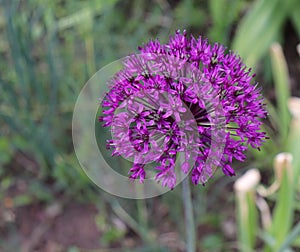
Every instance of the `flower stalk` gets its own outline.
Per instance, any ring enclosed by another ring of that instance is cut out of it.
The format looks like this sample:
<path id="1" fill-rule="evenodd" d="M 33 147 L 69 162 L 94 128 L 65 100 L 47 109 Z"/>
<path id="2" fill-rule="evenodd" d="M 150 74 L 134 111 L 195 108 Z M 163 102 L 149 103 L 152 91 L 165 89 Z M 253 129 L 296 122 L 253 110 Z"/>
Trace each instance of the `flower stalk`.
<path id="1" fill-rule="evenodd" d="M 280 153 L 275 157 L 274 162 L 274 167 L 276 179 L 280 184 L 280 188 L 279 189 L 275 207 L 274 206 L 272 225 L 268 231 L 270 235 L 274 238 L 274 242 L 272 244 L 268 244 L 265 248 L 265 252 L 277 251 L 286 237 L 293 223 L 294 201 L 295 190 L 294 185 L 294 181 L 293 168 L 292 164 L 293 156 L 289 153 Z"/>
<path id="2" fill-rule="evenodd" d="M 196 225 L 195 227 L 193 208 L 191 191 L 190 187 L 190 183 L 188 179 L 184 179 L 182 185 L 183 200 L 184 208 L 185 223 L 186 235 L 187 242 L 186 243 L 186 251 L 189 252 L 195 252 L 196 250 Z"/>
<path id="3" fill-rule="evenodd" d="M 255 190 L 260 180 L 260 172 L 256 169 L 252 169 L 247 171 L 244 175 L 235 182 L 234 187 L 236 194 L 237 209 L 238 221 L 238 229 L 239 243 L 240 251 L 245 252 L 250 252 L 254 251 L 257 231 L 258 227 L 258 223 L 257 219 L 258 215 L 256 207 L 256 201 Z"/>

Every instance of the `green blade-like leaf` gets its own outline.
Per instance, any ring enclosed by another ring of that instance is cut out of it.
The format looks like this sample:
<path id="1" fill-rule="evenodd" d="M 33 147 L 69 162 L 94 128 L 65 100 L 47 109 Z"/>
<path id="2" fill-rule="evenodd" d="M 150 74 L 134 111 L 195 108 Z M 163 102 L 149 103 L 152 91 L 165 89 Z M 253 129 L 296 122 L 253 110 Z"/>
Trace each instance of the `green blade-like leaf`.
<path id="1" fill-rule="evenodd" d="M 252 67 L 256 65 L 257 61 L 266 55 L 271 44 L 273 42 L 278 39 L 283 23 L 287 17 L 289 13 L 293 7 L 294 0 L 285 1 L 283 2 L 280 0 L 257 0 L 250 11 L 244 18 L 239 26 L 235 37 L 233 43 L 233 47 L 240 55 L 244 60 L 246 64 Z"/>
<path id="2" fill-rule="evenodd" d="M 280 121 L 278 123 L 282 143 L 285 143 L 287 138 L 290 122 L 291 116 L 290 118 L 290 113 L 288 107 L 288 100 L 290 96 L 290 90 L 288 70 L 286 61 L 281 47 L 278 43 L 274 43 L 271 47 L 270 53 L 275 86 L 276 96 L 278 106 L 279 118 Z"/>
<path id="3" fill-rule="evenodd" d="M 277 198 L 276 203 L 274 210 L 272 224 L 269 230 L 269 232 L 276 242 L 271 246 L 266 247 L 265 251 L 277 251 L 285 239 L 291 227 L 293 222 L 294 208 L 294 200 L 295 192 L 293 182 L 293 172 L 292 167 L 290 167 L 288 163 L 285 167 L 281 167 L 282 177 L 281 175 L 280 187 Z"/>
<path id="4" fill-rule="evenodd" d="M 257 227 L 257 210 L 256 208 L 254 195 L 253 191 L 249 191 L 242 195 L 237 195 L 238 215 L 239 243 L 240 251 L 247 252 L 254 251 L 256 235 Z"/>
<path id="5" fill-rule="evenodd" d="M 289 248 L 288 247 L 292 245 L 292 242 L 298 238 L 299 238 L 300 234 L 300 222 L 298 222 L 298 223 L 293 229 L 287 236 L 283 243 L 279 249 L 278 252 L 282 252 L 287 251 L 285 250 Z"/>
<path id="6" fill-rule="evenodd" d="M 298 1 L 291 14 L 291 20 L 298 35 L 299 40 L 300 38 L 300 1 Z"/>

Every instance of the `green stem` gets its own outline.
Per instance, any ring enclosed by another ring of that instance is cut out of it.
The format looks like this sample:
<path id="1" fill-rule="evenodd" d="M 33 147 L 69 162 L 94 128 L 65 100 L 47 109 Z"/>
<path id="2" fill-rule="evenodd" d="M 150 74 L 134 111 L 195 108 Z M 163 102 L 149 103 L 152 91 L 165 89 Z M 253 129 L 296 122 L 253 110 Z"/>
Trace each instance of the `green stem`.
<path id="1" fill-rule="evenodd" d="M 182 184 L 183 196 L 184 210 L 185 220 L 185 224 L 187 240 L 186 251 L 189 252 L 195 252 L 196 250 L 196 234 L 195 227 L 193 210 L 192 203 L 191 192 L 190 188 L 189 179 L 187 178 L 185 179 L 184 179 Z"/>
<path id="2" fill-rule="evenodd" d="M 300 232 L 300 222 L 298 222 L 298 223 L 287 237 L 286 239 L 281 246 L 278 251 L 281 252 L 286 251 L 287 249 L 298 236 L 299 238 Z"/>

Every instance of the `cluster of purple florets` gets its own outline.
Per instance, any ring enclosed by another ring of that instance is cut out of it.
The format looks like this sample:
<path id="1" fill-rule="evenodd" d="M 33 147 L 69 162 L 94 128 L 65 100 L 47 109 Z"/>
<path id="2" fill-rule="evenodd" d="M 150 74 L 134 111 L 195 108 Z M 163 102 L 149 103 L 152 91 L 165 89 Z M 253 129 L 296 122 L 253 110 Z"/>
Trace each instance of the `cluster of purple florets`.
<path id="1" fill-rule="evenodd" d="M 220 167 L 226 175 L 231 176 L 235 175 L 232 163 L 234 159 L 244 161 L 246 157 L 244 153 L 249 146 L 259 149 L 266 137 L 265 132 L 261 132 L 261 119 L 267 116 L 260 90 L 252 80 L 254 76 L 237 55 L 217 43 L 210 45 L 207 40 L 201 37 L 197 39 L 179 31 L 166 44 L 162 44 L 157 40 L 151 41 L 138 49 L 144 55 L 165 55 L 189 64 L 200 71 L 199 80 L 196 86 L 194 78 L 173 78 L 168 75 L 157 74 L 145 71 L 138 71 L 134 62 L 127 62 L 122 70 L 112 79 L 110 91 L 106 95 L 102 103 L 103 113 L 99 120 L 103 122 L 105 126 L 111 126 L 113 131 L 113 139 L 108 141 L 107 147 L 113 149 L 113 155 L 120 155 L 133 158 L 133 166 L 129 172 L 130 179 L 139 179 L 142 183 L 146 176 L 146 164 L 152 161 L 159 163 L 156 167 L 156 180 L 161 182 L 163 186 L 174 188 L 176 181 L 175 164 L 179 153 L 184 153 L 181 162 L 181 171 L 186 174 L 191 171 L 191 179 L 194 184 L 205 183 L 208 177 L 212 176 L 213 167 Z M 217 115 L 214 106 L 214 102 L 209 103 L 202 99 L 203 93 L 212 94 L 212 98 L 217 99 L 222 108 L 222 115 L 224 119 L 224 130 L 225 134 L 223 138 L 224 147 L 219 159 L 213 160 L 212 164 L 207 166 L 206 161 L 209 155 L 213 139 L 213 127 L 212 118 Z M 192 116 L 192 123 L 185 115 L 188 109 Z"/>

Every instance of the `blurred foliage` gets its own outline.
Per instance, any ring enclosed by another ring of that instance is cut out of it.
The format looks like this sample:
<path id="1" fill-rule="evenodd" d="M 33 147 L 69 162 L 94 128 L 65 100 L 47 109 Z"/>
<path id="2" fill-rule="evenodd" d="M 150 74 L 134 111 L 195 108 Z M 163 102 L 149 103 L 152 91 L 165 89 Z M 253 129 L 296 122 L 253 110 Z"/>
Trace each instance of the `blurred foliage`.
<path id="1" fill-rule="evenodd" d="M 299 1 L 295 0 L 289 0 L 284 2 L 277 0 L 256 0 L 253 4 L 253 8 L 249 10 L 246 16 L 240 23 L 233 41 L 233 47 L 241 56 L 244 59 L 246 64 L 252 67 L 256 66 L 258 62 L 262 57 L 267 56 L 270 45 L 275 41 L 279 41 L 283 42 L 284 39 L 283 34 L 283 26 L 288 19 L 295 19 L 293 17 L 300 14 L 299 7 Z M 298 35 L 300 38 L 300 32 L 298 29 Z M 294 13 L 298 11 L 298 14 Z"/>
<path id="2" fill-rule="evenodd" d="M 110 197 L 95 187 L 82 170 L 78 163 L 72 147 L 71 126 L 73 107 L 80 90 L 86 81 L 99 69 L 109 63 L 132 52 L 136 52 L 139 45 L 155 38 L 165 41 L 178 29 L 186 29 L 196 36 L 203 35 L 214 41 L 222 43 L 236 50 L 246 62 L 260 74 L 263 91 L 268 95 L 267 91 L 274 88 L 276 95 L 276 104 L 269 102 L 270 122 L 265 127 L 272 139 L 261 151 L 251 153 L 247 167 L 255 166 L 266 172 L 269 168 L 276 153 L 283 151 L 298 151 L 300 146 L 293 141 L 287 141 L 290 129 L 290 116 L 285 104 L 290 94 L 287 69 L 281 56 L 269 50 L 274 41 L 289 45 L 284 35 L 285 24 L 289 21 L 300 39 L 300 1 L 296 0 L 212 0 L 208 1 L 184 0 L 153 0 L 149 1 L 93 0 L 84 1 L 80 0 L 2 0 L 0 7 L 0 124 L 1 131 L 0 142 L 0 168 L 1 188 L 0 201 L 5 197 L 5 192 L 19 183 L 26 183 L 26 194 L 13 198 L 14 206 L 22 206 L 37 201 L 50 202 L 56 199 L 57 195 L 65 195 L 76 199 L 96 202 L 100 210 L 109 214 L 110 210 L 137 234 L 146 245 L 138 251 L 169 251 L 163 248 L 153 248 L 147 237 L 157 226 L 144 216 L 147 211 L 149 216 L 155 215 L 157 204 L 153 198 L 145 201 L 124 201 Z M 196 220 L 198 225 L 209 226 L 216 233 L 203 236 L 203 240 L 198 245 L 201 249 L 210 251 L 213 246 L 226 240 L 227 236 L 220 231 L 220 223 L 230 215 L 231 210 L 222 213 L 214 206 L 223 200 L 223 190 L 233 181 L 228 178 L 219 179 L 218 175 L 206 187 L 207 193 L 200 188 L 193 188 Z M 181 195 L 177 189 L 159 198 L 160 205 L 165 206 L 169 222 L 177 227 L 179 234 L 183 233 Z M 106 226 L 103 241 L 108 244 L 122 238 L 124 234 L 118 230 Z M 225 196 L 228 206 L 233 201 L 234 196 Z M 219 251 L 232 251 L 229 243 Z M 68 251 L 79 251 L 74 247 Z"/>
<path id="3" fill-rule="evenodd" d="M 244 202 L 240 198 L 241 192 L 237 191 L 237 213 L 238 226 L 240 229 L 239 246 L 241 251 L 248 252 L 256 250 L 257 239 L 263 240 L 265 246 L 263 251 L 269 252 L 276 251 L 299 251 L 299 241 L 295 238 L 300 237 L 300 223 L 297 215 L 300 210 L 296 203 L 300 199 L 297 199 L 297 192 L 299 195 L 299 188 L 300 160 L 298 157 L 300 149 L 300 123 L 299 119 L 300 105 L 300 98 L 294 98 L 298 103 L 291 104 L 291 92 L 289 88 L 289 75 L 286 60 L 281 46 L 277 43 L 273 43 L 270 48 L 270 52 L 277 104 L 277 109 L 273 108 L 269 111 L 274 117 L 274 122 L 277 126 L 278 132 L 277 138 L 281 141 L 281 146 L 276 151 L 282 150 L 287 152 L 276 155 L 274 162 L 274 181 L 270 187 L 266 190 L 262 185 L 258 186 L 257 192 L 258 196 L 254 196 L 255 188 L 250 188 L 244 192 L 245 196 Z M 260 218 L 262 222 L 262 226 L 259 233 L 257 226 L 259 219 L 255 205 L 257 205 L 260 211 Z M 250 184 L 253 179 L 249 177 L 248 181 Z M 270 208 L 271 204 L 273 208 L 271 212 Z M 270 199 L 270 202 L 265 201 Z M 296 223 L 294 228 L 292 226 Z M 269 104 L 269 107 L 273 105 Z"/>

